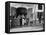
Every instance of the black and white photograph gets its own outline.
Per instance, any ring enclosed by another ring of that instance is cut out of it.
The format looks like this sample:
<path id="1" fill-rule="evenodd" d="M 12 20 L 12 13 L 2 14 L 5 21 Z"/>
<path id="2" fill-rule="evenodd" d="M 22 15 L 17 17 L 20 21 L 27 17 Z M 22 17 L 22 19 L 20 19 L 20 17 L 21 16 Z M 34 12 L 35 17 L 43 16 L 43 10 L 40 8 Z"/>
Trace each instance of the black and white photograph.
<path id="1" fill-rule="evenodd" d="M 9 3 L 9 7 L 8 7 L 8 4 L 6 8 L 6 10 L 8 9 L 9 11 L 6 11 L 6 12 L 10 12 L 6 15 L 7 16 L 6 18 L 6 21 L 8 21 L 6 22 L 6 26 L 8 31 L 9 30 L 9 32 L 38 32 L 38 31 L 45 31 L 45 27 L 44 26 L 45 26 L 45 6 L 44 6 L 44 3 L 26 3 L 26 2 L 21 2 L 19 3 L 17 2 L 16 4 L 15 2 L 11 2 L 11 3 Z M 7 22 L 9 22 L 7 23 Z M 7 8 L 8 7 L 8 8 Z M 8 8 L 9 8 L 9 9 Z M 8 16 L 7 15 L 8 15 Z M 9 28 L 8 28 L 9 27 Z"/>

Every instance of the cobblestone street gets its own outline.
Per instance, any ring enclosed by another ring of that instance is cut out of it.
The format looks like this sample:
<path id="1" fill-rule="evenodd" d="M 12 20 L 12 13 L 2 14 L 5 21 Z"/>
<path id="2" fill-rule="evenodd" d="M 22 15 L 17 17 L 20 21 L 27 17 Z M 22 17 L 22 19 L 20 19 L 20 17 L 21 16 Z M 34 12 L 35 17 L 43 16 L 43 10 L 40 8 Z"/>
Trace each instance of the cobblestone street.
<path id="1" fill-rule="evenodd" d="M 10 32 L 16 32 L 27 31 L 34 31 L 43 30 L 43 27 L 41 26 L 27 26 L 29 27 L 24 27 L 16 28 L 10 29 Z"/>

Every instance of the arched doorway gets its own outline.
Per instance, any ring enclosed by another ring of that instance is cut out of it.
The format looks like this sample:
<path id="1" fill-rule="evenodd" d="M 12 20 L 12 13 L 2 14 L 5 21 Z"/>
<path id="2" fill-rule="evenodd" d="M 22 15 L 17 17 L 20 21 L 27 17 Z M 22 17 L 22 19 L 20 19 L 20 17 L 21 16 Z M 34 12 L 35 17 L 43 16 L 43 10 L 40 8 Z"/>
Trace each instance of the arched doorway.
<path id="1" fill-rule="evenodd" d="M 24 22 L 22 20 L 26 18 L 27 13 L 27 9 L 23 7 L 18 7 L 16 10 L 16 19 L 20 14 L 20 26 L 22 26 L 22 22 Z"/>

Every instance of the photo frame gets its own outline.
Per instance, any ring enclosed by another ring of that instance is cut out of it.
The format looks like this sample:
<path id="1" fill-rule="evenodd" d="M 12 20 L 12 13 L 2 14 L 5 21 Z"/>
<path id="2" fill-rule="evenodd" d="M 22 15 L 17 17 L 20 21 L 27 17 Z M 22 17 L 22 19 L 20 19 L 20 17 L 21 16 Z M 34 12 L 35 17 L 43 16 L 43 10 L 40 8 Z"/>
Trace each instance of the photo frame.
<path id="1" fill-rule="evenodd" d="M 25 2 L 16 2 L 12 1 L 8 1 L 6 2 L 5 3 L 5 32 L 8 33 L 19 33 L 32 32 L 40 32 L 45 31 L 45 3 L 37 3 Z"/>

